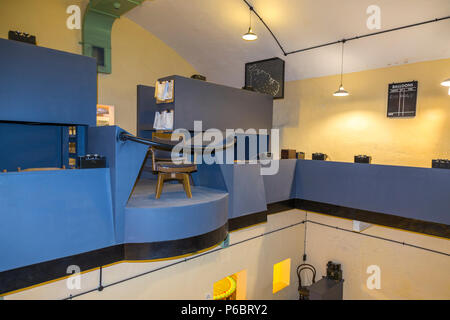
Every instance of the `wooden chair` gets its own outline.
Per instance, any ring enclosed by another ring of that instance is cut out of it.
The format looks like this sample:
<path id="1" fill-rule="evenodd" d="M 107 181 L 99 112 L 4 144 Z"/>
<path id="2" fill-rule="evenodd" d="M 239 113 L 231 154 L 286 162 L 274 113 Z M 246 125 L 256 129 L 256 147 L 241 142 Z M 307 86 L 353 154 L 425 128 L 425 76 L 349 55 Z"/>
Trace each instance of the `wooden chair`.
<path id="1" fill-rule="evenodd" d="M 181 182 L 188 198 L 192 198 L 192 194 L 190 181 L 191 177 L 191 173 L 197 171 L 197 166 L 194 164 L 174 163 L 171 158 L 171 151 L 162 150 L 157 147 L 151 147 L 149 151 L 149 155 L 152 161 L 152 168 L 153 172 L 158 174 L 156 192 L 156 199 L 159 199 L 161 196 L 164 182 L 168 180 L 177 180 Z M 175 145 L 182 141 L 173 141 L 156 137 L 153 137 L 153 141 L 164 143 L 164 144 Z"/>

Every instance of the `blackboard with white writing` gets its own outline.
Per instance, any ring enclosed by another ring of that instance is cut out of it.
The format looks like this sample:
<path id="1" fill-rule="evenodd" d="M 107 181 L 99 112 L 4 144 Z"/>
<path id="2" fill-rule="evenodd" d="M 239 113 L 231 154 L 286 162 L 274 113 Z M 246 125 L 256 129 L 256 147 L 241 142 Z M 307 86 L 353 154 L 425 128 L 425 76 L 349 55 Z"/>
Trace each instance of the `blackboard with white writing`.
<path id="1" fill-rule="evenodd" d="M 245 88 L 254 90 L 254 91 L 270 95 L 274 97 L 274 99 L 280 99 L 284 98 L 285 65 L 285 62 L 279 58 L 273 58 L 264 60 L 247 63 L 245 66 Z"/>
<path id="2" fill-rule="evenodd" d="M 388 94 L 388 102 L 387 117 L 392 118 L 414 117 L 416 113 L 418 82 L 416 81 L 410 81 L 412 82 L 397 83 L 393 83 L 389 85 Z"/>

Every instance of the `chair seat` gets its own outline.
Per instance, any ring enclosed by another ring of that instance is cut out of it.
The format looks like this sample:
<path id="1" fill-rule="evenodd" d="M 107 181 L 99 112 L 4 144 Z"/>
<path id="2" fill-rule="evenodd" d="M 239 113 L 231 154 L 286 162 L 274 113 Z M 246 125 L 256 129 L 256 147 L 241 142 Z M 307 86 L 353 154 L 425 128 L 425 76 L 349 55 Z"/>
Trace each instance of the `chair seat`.
<path id="1" fill-rule="evenodd" d="M 177 164 L 170 162 L 157 162 L 156 165 L 156 171 L 160 172 L 169 173 L 188 173 L 192 172 L 197 171 L 197 168 L 195 164 Z"/>

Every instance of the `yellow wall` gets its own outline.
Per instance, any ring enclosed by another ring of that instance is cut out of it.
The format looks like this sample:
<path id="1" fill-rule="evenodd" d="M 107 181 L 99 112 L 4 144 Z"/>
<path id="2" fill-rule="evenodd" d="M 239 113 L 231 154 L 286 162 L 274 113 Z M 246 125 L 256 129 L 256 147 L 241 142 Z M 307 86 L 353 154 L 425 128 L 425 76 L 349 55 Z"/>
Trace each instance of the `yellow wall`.
<path id="1" fill-rule="evenodd" d="M 174 74 L 189 76 L 196 73 L 195 69 L 172 49 L 150 33 L 127 18 L 123 17 L 114 22 L 112 34 L 112 75 L 100 74 L 98 78 L 98 103 L 115 106 L 115 112 L 116 124 L 127 130 L 136 133 L 136 85 L 141 84 L 153 86 L 158 78 Z M 8 30 L 17 30 L 36 35 L 39 46 L 80 54 L 82 53 L 81 40 L 81 30 L 69 30 L 66 26 L 66 21 L 69 16 L 66 12 L 67 6 L 75 4 L 80 5 L 83 14 L 88 0 L 47 0 L 43 1 L 29 0 L 0 0 L 0 38 L 8 38 Z"/>
<path id="2" fill-rule="evenodd" d="M 274 108 L 274 126 L 280 128 L 281 140 L 280 146 L 305 152 L 309 160 L 314 152 L 327 153 L 332 161 L 353 162 L 353 155 L 365 154 L 373 156 L 373 163 L 395 165 L 430 167 L 432 158 L 450 158 L 450 97 L 447 90 L 439 84 L 450 75 L 450 59 L 445 59 L 353 73 L 344 75 L 344 87 L 352 94 L 347 97 L 335 97 L 331 94 L 338 89 L 339 76 L 333 76 L 287 82 L 285 100 L 276 100 Z M 416 118 L 398 119 L 387 119 L 387 91 L 389 83 L 406 81 L 419 80 L 417 114 Z"/>

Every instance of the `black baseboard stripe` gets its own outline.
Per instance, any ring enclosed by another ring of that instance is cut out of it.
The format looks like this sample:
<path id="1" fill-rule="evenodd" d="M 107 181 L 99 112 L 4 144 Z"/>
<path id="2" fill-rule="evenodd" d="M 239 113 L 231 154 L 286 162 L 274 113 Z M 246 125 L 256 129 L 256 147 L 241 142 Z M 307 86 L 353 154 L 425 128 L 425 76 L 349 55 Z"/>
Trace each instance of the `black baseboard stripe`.
<path id="1" fill-rule="evenodd" d="M 277 213 L 286 211 L 291 210 L 296 208 L 295 205 L 295 199 L 291 199 L 283 201 L 268 204 L 267 207 L 268 215 L 275 214 Z"/>
<path id="2" fill-rule="evenodd" d="M 264 212 L 260 212 L 247 215 L 231 219 L 228 221 L 229 225 L 229 230 L 230 232 L 234 231 L 262 223 L 267 222 L 267 216 L 268 212 L 266 211 L 262 211 Z"/>
<path id="3" fill-rule="evenodd" d="M 227 237 L 228 231 L 228 225 L 226 224 L 218 229 L 203 235 L 193 237 L 184 239 L 160 242 L 146 243 L 128 243 L 124 245 L 124 260 L 131 261 L 164 259 L 170 257 L 177 257 L 196 252 L 209 248 L 222 242 Z"/>
<path id="4" fill-rule="evenodd" d="M 326 203 L 300 199 L 292 199 L 273 203 L 267 205 L 269 215 L 293 209 L 298 209 L 306 211 L 314 212 L 337 217 L 360 221 L 369 223 L 413 232 L 443 238 L 450 239 L 450 226 L 448 225 L 425 221 L 402 217 L 394 215 L 370 211 L 335 205 Z"/>
<path id="5" fill-rule="evenodd" d="M 382 213 L 363 210 L 312 201 L 299 199 L 295 199 L 295 208 L 306 211 L 321 213 L 328 215 L 355 220 L 388 227 L 429 235 L 450 239 L 450 226 L 448 225 L 425 221 L 401 217 L 399 216 Z"/>

